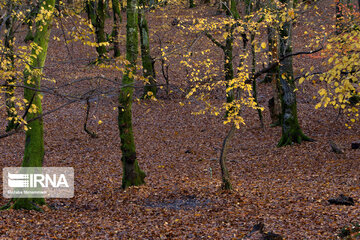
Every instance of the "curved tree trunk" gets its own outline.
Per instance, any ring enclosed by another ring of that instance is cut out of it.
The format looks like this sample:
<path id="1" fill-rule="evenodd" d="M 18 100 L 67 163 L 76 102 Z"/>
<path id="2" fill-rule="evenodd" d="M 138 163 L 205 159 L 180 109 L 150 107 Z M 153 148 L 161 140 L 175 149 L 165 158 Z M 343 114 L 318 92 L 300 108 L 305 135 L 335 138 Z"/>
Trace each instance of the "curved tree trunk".
<path id="1" fill-rule="evenodd" d="M 118 118 L 118 125 L 120 133 L 122 157 L 123 171 L 122 187 L 125 188 L 131 186 L 144 184 L 145 173 L 140 168 L 136 156 L 134 137 L 132 127 L 132 102 L 133 92 L 134 76 L 136 72 L 136 61 L 138 54 L 138 0 L 127 0 L 127 24 L 126 47 L 126 58 L 130 63 L 127 67 L 128 69 L 122 80 L 122 84 L 124 87 L 120 91 L 119 97 Z"/>
<path id="2" fill-rule="evenodd" d="M 233 123 L 227 135 L 224 139 L 221 152 L 219 161 L 221 169 L 222 179 L 223 185 L 222 183 L 222 188 L 225 190 L 232 190 L 232 187 L 230 177 L 226 164 L 226 160 L 227 152 L 229 145 L 230 142 L 234 134 L 236 127 L 235 129 L 235 124 Z"/>
<path id="3" fill-rule="evenodd" d="M 42 69 L 43 69 L 47 54 L 48 44 L 51 28 L 52 18 L 53 14 L 51 14 L 49 18 L 36 22 L 36 30 L 34 38 L 34 43 L 42 49 L 39 54 L 35 54 L 38 50 L 36 46 L 33 47 L 32 52 L 32 56 L 30 60 L 30 69 L 24 69 L 24 85 L 33 88 L 40 89 Z M 43 163 L 44 153 L 43 128 L 43 121 L 41 117 L 28 123 L 27 128 L 26 135 L 24 156 L 23 160 L 22 167 L 42 167 Z M 42 106 L 41 102 L 42 96 L 39 92 L 25 88 L 24 91 L 24 98 L 37 110 L 34 112 L 28 112 L 26 119 L 28 121 L 42 115 Z M 40 209 L 36 206 L 45 204 L 45 198 L 20 198 L 18 199 L 13 199 L 8 208 L 21 209 Z M 54 11 L 55 0 L 47 0 L 42 2 L 42 6 L 45 11 Z M 43 14 L 40 10 L 38 14 Z"/>
<path id="4" fill-rule="evenodd" d="M 298 121 L 297 112 L 297 106 L 295 88 L 295 84 L 293 74 L 293 68 L 292 57 L 287 57 L 282 63 L 280 67 L 280 84 L 281 92 L 280 96 L 282 108 L 281 124 L 282 126 L 282 136 L 278 144 L 278 147 L 289 145 L 293 143 L 300 143 L 303 141 L 310 141 L 311 139 L 303 134 Z M 292 35 L 292 22 L 286 22 L 280 31 L 280 58 L 284 56 L 292 53 L 292 47 L 291 43 Z M 292 0 L 288 1 L 288 5 L 291 9 L 293 6 Z"/>

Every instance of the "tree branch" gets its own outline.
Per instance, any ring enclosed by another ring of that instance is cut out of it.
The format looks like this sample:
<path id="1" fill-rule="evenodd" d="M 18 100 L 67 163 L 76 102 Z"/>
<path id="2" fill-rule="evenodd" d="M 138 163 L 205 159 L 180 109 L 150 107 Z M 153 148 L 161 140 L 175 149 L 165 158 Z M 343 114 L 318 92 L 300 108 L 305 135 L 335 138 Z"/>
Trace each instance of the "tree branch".
<path id="1" fill-rule="evenodd" d="M 215 45 L 224 50 L 225 48 L 225 46 L 223 45 L 215 39 L 212 35 L 207 32 L 205 32 L 205 34 Z"/>

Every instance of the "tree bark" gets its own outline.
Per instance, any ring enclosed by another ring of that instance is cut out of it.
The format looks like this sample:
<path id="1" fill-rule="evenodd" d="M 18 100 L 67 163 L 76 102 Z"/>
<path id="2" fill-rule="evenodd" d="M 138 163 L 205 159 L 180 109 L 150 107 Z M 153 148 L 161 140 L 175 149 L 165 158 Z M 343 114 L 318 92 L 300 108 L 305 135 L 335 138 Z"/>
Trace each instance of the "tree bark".
<path id="1" fill-rule="evenodd" d="M 195 5 L 194 4 L 194 0 L 189 0 L 189 8 L 193 8 Z"/>
<path id="2" fill-rule="evenodd" d="M 99 61 L 103 60 L 106 56 L 107 51 L 105 46 L 100 44 L 106 42 L 105 31 L 104 29 L 105 25 L 106 9 L 106 5 L 105 0 L 98 0 L 97 5 L 95 0 L 87 0 L 86 5 L 86 12 L 87 10 L 88 17 L 95 29 L 96 40 L 99 45 L 96 49 L 96 50 L 98 54 L 98 59 Z"/>
<path id="3" fill-rule="evenodd" d="M 24 69 L 24 85 L 33 88 L 40 89 L 42 70 L 44 66 L 46 58 L 53 14 L 51 14 L 49 18 L 46 18 L 36 23 L 36 30 L 34 40 L 35 45 L 32 50 L 32 56 L 30 59 L 30 69 Z M 44 153 L 43 126 L 43 120 L 41 116 L 39 119 L 29 122 L 27 126 L 24 155 L 22 167 L 42 167 L 43 163 Z M 32 99 L 32 104 L 36 111 L 29 111 L 26 117 L 27 121 L 42 115 L 42 107 L 41 102 L 42 96 L 39 92 L 25 88 L 24 91 L 24 97 L 29 104 Z M 13 199 L 9 208 L 18 209 L 34 209 L 39 210 L 38 205 L 45 205 L 45 198 L 20 198 L 18 199 Z M 42 7 L 47 11 L 54 11 L 55 4 L 55 0 L 46 0 L 42 2 Z M 38 47 L 42 50 L 37 55 Z M 38 14 L 43 14 L 40 10 Z"/>
<path id="4" fill-rule="evenodd" d="M 270 99 L 269 102 L 269 106 L 270 114 L 272 122 L 271 125 L 273 127 L 282 125 L 281 124 L 281 102 L 279 94 L 280 90 L 279 73 L 279 67 L 277 67 L 272 70 L 266 75 L 265 80 L 268 78 L 271 83 L 273 91 L 273 94 L 272 103 Z M 279 48 L 277 33 L 276 29 L 273 27 L 269 26 L 268 29 L 268 38 L 269 50 L 272 54 L 269 54 L 269 63 L 271 63 L 279 59 L 279 52 L 278 48 Z"/>
<path id="5" fill-rule="evenodd" d="M 26 0 L 26 3 L 30 9 L 32 6 L 31 13 L 30 11 L 28 18 L 27 16 L 25 20 L 27 27 L 27 33 L 24 39 L 25 42 L 33 41 L 34 40 L 33 29 L 33 19 L 37 12 L 38 11 L 37 6 L 33 6 L 30 0 Z"/>
<path id="6" fill-rule="evenodd" d="M 148 79 L 148 83 L 145 84 L 143 97 L 144 97 L 148 96 L 148 92 L 149 92 L 153 93 L 151 94 L 156 97 L 157 90 L 155 78 L 156 80 L 156 77 L 154 67 L 154 62 L 151 56 L 150 52 L 149 33 L 147 21 L 145 15 L 145 2 L 144 0 L 140 0 L 140 9 L 138 17 L 138 22 L 140 34 L 141 57 L 142 59 L 143 73 L 144 77 Z"/>
<path id="7" fill-rule="evenodd" d="M 112 0 L 113 16 L 113 22 L 112 38 L 114 50 L 114 58 L 120 57 L 121 52 L 120 51 L 119 33 L 120 25 L 122 20 L 121 15 L 121 9 L 120 5 L 119 0 Z"/>
<path id="8" fill-rule="evenodd" d="M 12 1 L 8 1 L 6 6 L 7 16 L 7 20 L 5 21 L 6 31 L 5 37 L 4 39 L 5 53 L 6 65 L 4 70 L 10 72 L 15 71 L 14 62 L 14 39 L 15 41 L 14 34 L 14 23 L 16 17 L 12 16 L 12 11 L 14 10 L 14 6 Z M 6 132 L 10 131 L 15 128 L 16 124 L 16 120 L 17 116 L 15 107 L 15 103 L 13 99 L 14 95 L 15 87 L 10 85 L 15 84 L 15 77 L 11 75 L 6 80 L 6 85 L 7 85 L 5 93 L 5 100 L 8 118 L 9 118 L 6 129 Z"/>
<path id="9" fill-rule="evenodd" d="M 227 150 L 229 146 L 229 144 L 234 134 L 235 130 L 235 124 L 233 123 L 227 135 L 224 139 L 221 152 L 219 161 L 221 169 L 222 179 L 223 185 L 222 183 L 222 188 L 225 190 L 232 190 L 232 187 L 229 173 L 227 168 L 226 163 Z"/>
<path id="10" fill-rule="evenodd" d="M 293 76 L 293 70 L 292 57 L 287 57 L 282 63 L 280 67 L 280 80 L 281 92 L 280 96 L 282 108 L 281 124 L 282 126 L 282 136 L 278 144 L 278 148 L 279 147 L 296 143 L 300 143 L 303 141 L 310 141 L 311 139 L 303 134 L 298 121 L 297 110 L 297 106 L 294 77 Z M 280 59 L 284 56 L 292 53 L 292 47 L 291 43 L 292 37 L 292 22 L 290 21 L 285 23 L 280 31 Z M 289 8 L 293 8 L 292 0 L 287 2 Z M 286 0 L 282 1 L 286 4 Z"/>
<path id="11" fill-rule="evenodd" d="M 127 0 L 127 24 L 126 47 L 126 58 L 129 62 L 128 69 L 124 75 L 122 81 L 122 85 L 126 86 L 121 89 L 119 94 L 118 121 L 118 125 L 120 134 L 122 157 L 123 173 L 122 186 L 124 189 L 131 186 L 144 184 L 145 173 L 140 168 L 136 156 L 134 137 L 132 127 L 132 102 L 133 92 L 134 76 L 136 72 L 136 61 L 138 54 L 138 0 Z"/>
<path id="12" fill-rule="evenodd" d="M 251 45 L 252 63 L 251 71 L 253 76 L 255 74 L 256 66 L 256 55 L 254 42 L 255 38 L 255 34 L 253 33 L 251 33 L 250 39 Z M 259 106 L 257 96 L 257 83 L 255 78 L 252 83 L 253 92 L 254 102 L 255 102 L 257 106 Z M 261 128 L 264 129 L 264 127 L 262 111 L 261 109 L 257 109 L 258 114 Z"/>
<path id="13" fill-rule="evenodd" d="M 223 49 L 224 53 L 224 64 L 225 78 L 226 86 L 228 89 L 229 85 L 228 84 L 234 77 L 233 62 L 232 64 L 233 58 L 233 40 L 234 42 L 233 32 L 230 26 L 228 25 L 227 24 L 226 29 L 228 35 L 226 39 L 225 46 Z M 228 103 L 232 102 L 235 98 L 234 94 L 234 90 L 232 90 L 227 94 L 226 98 Z"/>

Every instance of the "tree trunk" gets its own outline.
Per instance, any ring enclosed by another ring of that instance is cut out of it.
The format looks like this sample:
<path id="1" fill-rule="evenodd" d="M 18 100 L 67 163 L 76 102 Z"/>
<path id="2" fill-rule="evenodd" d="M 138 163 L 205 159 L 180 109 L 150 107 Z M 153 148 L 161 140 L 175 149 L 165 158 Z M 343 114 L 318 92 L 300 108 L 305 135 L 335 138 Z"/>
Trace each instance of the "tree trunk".
<path id="1" fill-rule="evenodd" d="M 300 143 L 303 141 L 310 141 L 311 139 L 303 134 L 298 121 L 297 112 L 297 106 L 295 88 L 295 84 L 294 80 L 293 73 L 292 57 L 287 57 L 282 63 L 280 67 L 280 78 L 281 94 L 280 96 L 282 108 L 281 124 L 282 126 L 282 136 L 278 144 L 278 147 L 289 145 L 293 143 Z M 283 27 L 280 31 L 280 58 L 284 56 L 292 53 L 291 41 L 292 37 L 292 22 L 286 22 Z M 293 8 L 291 0 L 288 3 L 289 8 Z"/>
<path id="2" fill-rule="evenodd" d="M 231 4 L 230 5 L 229 7 L 232 15 L 235 20 L 239 19 L 240 17 L 240 15 L 237 9 L 238 1 L 236 0 L 231 0 L 227 2 Z"/>
<path id="3" fill-rule="evenodd" d="M 37 12 L 37 6 L 32 6 L 31 2 L 30 0 L 26 0 L 26 4 L 28 5 L 29 9 L 32 7 L 35 9 L 31 9 L 31 13 L 30 11 L 29 16 L 26 17 L 25 22 L 27 26 L 27 33 L 24 39 L 25 42 L 33 41 L 34 40 L 33 31 L 33 19 L 35 14 L 36 16 Z"/>
<path id="4" fill-rule="evenodd" d="M 229 173 L 227 168 L 226 163 L 227 150 L 229 146 L 229 144 L 234 134 L 235 130 L 235 125 L 236 124 L 232 123 L 231 127 L 228 133 L 223 142 L 222 148 L 219 161 L 221 169 L 222 179 L 223 185 L 222 183 L 222 188 L 225 190 L 232 190 L 232 187 Z"/>
<path id="5" fill-rule="evenodd" d="M 233 62 L 232 64 L 233 58 L 233 39 L 234 41 L 233 33 L 230 26 L 228 25 L 226 26 L 226 30 L 228 33 L 228 35 L 226 39 L 225 47 L 223 48 L 224 54 L 224 66 L 225 78 L 226 86 L 228 89 L 229 85 L 228 84 L 234 77 Z M 234 92 L 232 89 L 229 93 L 228 91 L 226 98 L 228 103 L 232 102 L 234 99 Z"/>
<path id="6" fill-rule="evenodd" d="M 155 78 L 154 62 L 150 54 L 149 32 L 148 27 L 147 21 L 145 15 L 145 2 L 144 0 L 140 0 L 140 9 L 138 17 L 138 22 L 140 34 L 140 39 L 141 53 L 143 69 L 143 74 L 146 79 L 148 79 L 148 83 L 145 84 L 143 97 L 147 97 L 149 92 L 151 92 L 153 96 L 156 96 L 157 90 Z"/>
<path id="7" fill-rule="evenodd" d="M 189 0 L 189 8 L 193 8 L 195 5 L 194 4 L 194 0 Z"/>
<path id="8" fill-rule="evenodd" d="M 5 51 L 5 56 L 6 62 L 4 71 L 12 72 L 15 70 L 14 63 L 14 48 L 13 50 L 14 42 L 14 25 L 15 17 L 11 15 L 14 9 L 13 2 L 8 0 L 7 5 L 7 19 L 5 23 L 6 29 L 5 37 L 4 41 Z M 7 86 L 5 93 L 5 100 L 7 112 L 8 120 L 6 131 L 10 131 L 16 127 L 16 120 L 17 116 L 15 107 L 15 103 L 13 99 L 14 95 L 15 87 Z M 11 75 L 6 80 L 6 85 L 11 85 L 15 84 L 15 77 Z"/>
<path id="9" fill-rule="evenodd" d="M 265 80 L 265 82 L 268 77 L 269 83 L 270 81 L 272 86 L 273 92 L 273 96 L 269 101 L 269 107 L 271 119 L 272 123 L 271 124 L 272 127 L 279 126 L 281 125 L 281 103 L 279 94 L 280 90 L 279 75 L 279 67 L 277 67 L 272 70 L 266 75 Z M 279 48 L 277 33 L 275 28 L 269 26 L 268 29 L 268 38 L 269 50 L 271 54 L 269 54 L 269 63 L 272 63 L 279 58 L 279 52 L 278 48 Z"/>
<path id="10" fill-rule="evenodd" d="M 100 45 L 96 47 L 96 50 L 98 54 L 98 60 L 100 61 L 106 57 L 106 49 L 105 45 L 102 45 L 102 43 L 106 42 L 105 31 L 104 29 L 105 25 L 106 9 L 106 5 L 105 0 L 98 0 L 97 8 L 96 5 L 96 1 L 94 0 L 87 0 L 86 5 L 86 9 L 88 16 L 88 17 L 95 29 L 95 33 L 97 42 Z"/>
<path id="11" fill-rule="evenodd" d="M 113 16 L 113 22 L 112 38 L 114 49 L 114 58 L 120 57 L 121 52 L 120 51 L 119 33 L 120 25 L 122 20 L 121 15 L 121 10 L 119 0 L 112 0 Z"/>
<path id="12" fill-rule="evenodd" d="M 138 0 L 127 0 L 127 24 L 126 47 L 126 59 L 131 63 L 127 66 L 128 70 L 124 75 L 122 81 L 123 88 L 120 90 L 119 99 L 118 125 L 120 133 L 122 157 L 123 171 L 122 187 L 124 188 L 131 186 L 144 184 L 145 173 L 140 168 L 136 156 L 134 137 L 132 127 L 132 99 L 133 93 L 134 75 L 136 72 L 136 61 L 138 54 Z"/>
<path id="13" fill-rule="evenodd" d="M 253 33 L 252 32 L 250 37 L 251 47 L 252 61 L 252 65 L 251 69 L 252 75 L 254 75 L 256 70 L 256 55 L 254 42 L 255 38 L 255 34 Z M 257 96 L 257 83 L 255 78 L 252 83 L 253 90 L 253 94 L 254 100 L 257 106 L 259 106 Z M 263 120 L 262 111 L 261 109 L 257 109 L 258 114 L 260 122 L 261 128 L 264 129 L 264 125 Z"/>
<path id="14" fill-rule="evenodd" d="M 42 49 L 39 54 L 35 53 L 39 50 L 35 45 L 32 50 L 32 56 L 30 60 L 30 69 L 24 69 L 24 85 L 33 88 L 40 89 L 42 69 L 43 69 L 47 54 L 48 44 L 51 28 L 52 18 L 53 14 L 50 14 L 50 18 L 40 20 L 36 24 L 36 30 L 34 38 L 34 43 Z M 39 119 L 29 122 L 27 126 L 24 155 L 22 167 L 42 167 L 43 163 L 44 153 L 43 128 L 43 120 L 41 116 Z M 28 112 L 26 119 L 27 121 L 39 117 L 42 113 L 42 107 L 41 102 L 42 96 L 39 92 L 25 88 L 24 91 L 24 97 L 29 103 L 32 102 L 32 106 L 37 110 L 34 112 Z M 18 199 L 13 199 L 9 208 L 20 209 L 40 209 L 36 206 L 45 204 L 45 198 L 20 198 Z M 47 11 L 54 11 L 55 0 L 46 0 L 42 2 L 42 7 Z M 38 14 L 42 14 L 40 10 Z"/>
<path id="15" fill-rule="evenodd" d="M 97 23 L 96 26 L 96 31 L 97 43 L 100 44 L 105 43 L 106 41 L 105 32 L 105 28 L 106 8 L 106 4 L 104 0 L 98 0 L 98 4 L 96 18 Z M 100 45 L 96 48 L 98 53 L 99 57 L 100 60 L 106 57 L 106 53 L 107 51 L 105 45 Z"/>

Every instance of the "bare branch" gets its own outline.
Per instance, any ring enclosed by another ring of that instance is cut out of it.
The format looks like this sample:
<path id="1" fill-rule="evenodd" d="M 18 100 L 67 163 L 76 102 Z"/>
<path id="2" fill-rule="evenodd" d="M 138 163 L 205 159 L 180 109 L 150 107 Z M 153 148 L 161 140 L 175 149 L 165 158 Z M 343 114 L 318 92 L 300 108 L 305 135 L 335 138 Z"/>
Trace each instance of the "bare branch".
<path id="1" fill-rule="evenodd" d="M 215 45 L 224 50 L 225 48 L 225 46 L 218 42 L 212 35 L 207 32 L 205 32 L 205 34 Z"/>

